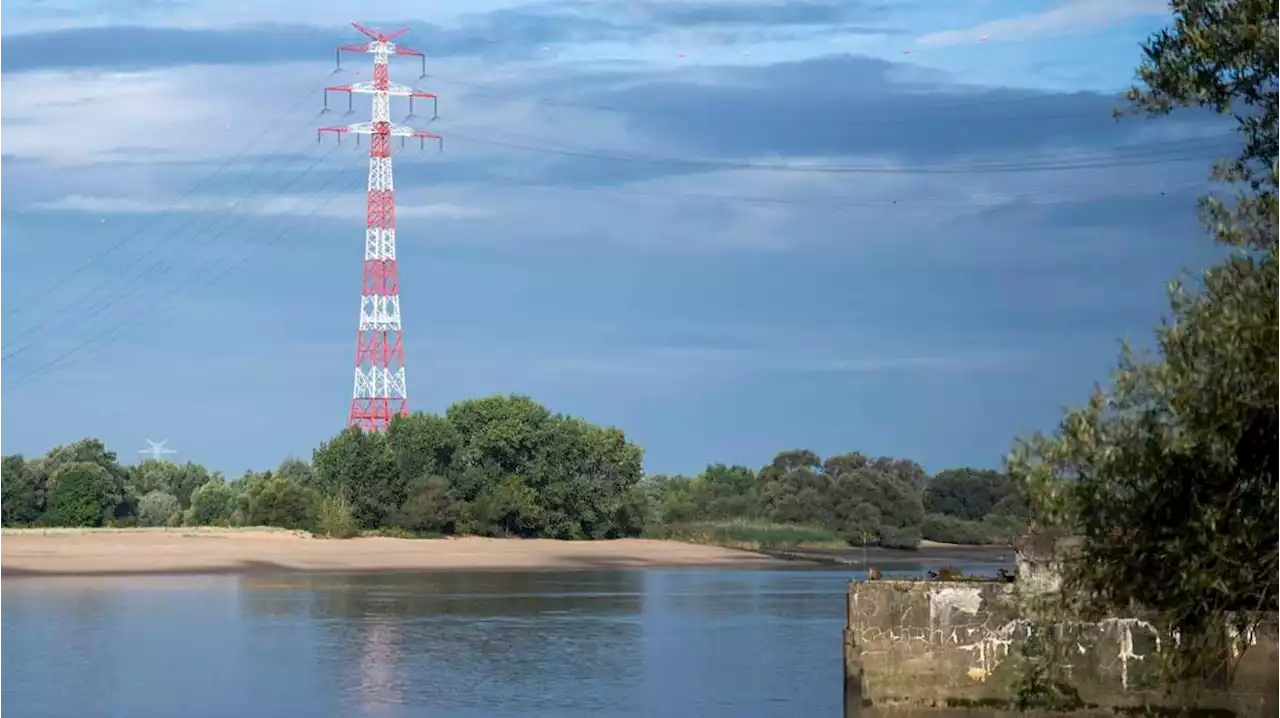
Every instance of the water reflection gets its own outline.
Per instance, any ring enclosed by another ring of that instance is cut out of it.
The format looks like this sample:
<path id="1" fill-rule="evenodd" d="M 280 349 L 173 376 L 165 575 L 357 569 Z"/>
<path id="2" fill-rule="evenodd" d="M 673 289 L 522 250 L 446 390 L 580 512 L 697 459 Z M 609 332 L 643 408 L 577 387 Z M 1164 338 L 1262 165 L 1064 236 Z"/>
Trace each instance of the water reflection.
<path id="1" fill-rule="evenodd" d="M 658 570 L 551 573 L 454 572 L 441 574 L 7 581 L 3 585 L 3 699 L 18 715 L 45 716 L 349 716 L 644 716 L 835 715 L 840 703 L 840 632 L 848 571 L 744 571 Z"/>

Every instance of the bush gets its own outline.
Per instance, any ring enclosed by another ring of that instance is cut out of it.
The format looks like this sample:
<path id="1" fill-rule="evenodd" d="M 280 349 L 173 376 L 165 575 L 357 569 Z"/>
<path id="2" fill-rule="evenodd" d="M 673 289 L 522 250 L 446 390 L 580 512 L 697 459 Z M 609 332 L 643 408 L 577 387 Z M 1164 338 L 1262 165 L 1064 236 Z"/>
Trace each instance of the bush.
<path id="1" fill-rule="evenodd" d="M 789 548 L 808 543 L 837 543 L 841 540 L 836 533 L 825 528 L 803 525 L 775 523 L 742 519 L 714 522 L 694 522 L 669 525 L 652 534 L 658 537 L 700 543 L 723 545 L 753 544 L 765 548 Z"/>
<path id="2" fill-rule="evenodd" d="M 352 508 L 342 495 L 324 497 L 320 502 L 317 513 L 317 532 L 329 538 L 342 539 L 351 538 L 359 534 L 359 527 L 354 517 Z"/>
<path id="3" fill-rule="evenodd" d="M 447 478 L 440 476 L 431 476 L 418 479 L 410 484 L 406 500 L 394 516 L 392 522 L 394 527 L 413 534 L 434 534 L 453 533 L 457 519 L 457 507 L 449 492 L 450 487 Z"/>
<path id="4" fill-rule="evenodd" d="M 980 522 L 967 520 L 947 515 L 934 513 L 926 515 L 921 528 L 921 532 L 924 539 L 945 543 L 968 545 L 984 545 L 991 542 L 991 537 L 987 527 Z"/>
<path id="5" fill-rule="evenodd" d="M 311 530 L 316 525 L 317 496 L 314 491 L 285 476 L 269 476 L 247 486 L 244 498 L 248 523 L 252 525 L 270 526 L 289 529 Z"/>
<path id="6" fill-rule="evenodd" d="M 170 525 L 172 518 L 176 515 L 181 516 L 181 509 L 178 499 L 171 494 L 158 490 L 153 490 L 142 497 L 138 504 L 137 521 L 140 526 L 156 527 Z"/>
<path id="7" fill-rule="evenodd" d="M 901 527 L 881 526 L 879 530 L 879 546 L 887 548 L 917 549 L 921 538 L 920 528 L 913 526 Z"/>
<path id="8" fill-rule="evenodd" d="M 192 494 L 187 524 L 196 525 L 224 525 L 230 522 L 230 518 L 235 508 L 236 498 L 236 489 L 220 479 L 214 479 L 198 487 Z"/>

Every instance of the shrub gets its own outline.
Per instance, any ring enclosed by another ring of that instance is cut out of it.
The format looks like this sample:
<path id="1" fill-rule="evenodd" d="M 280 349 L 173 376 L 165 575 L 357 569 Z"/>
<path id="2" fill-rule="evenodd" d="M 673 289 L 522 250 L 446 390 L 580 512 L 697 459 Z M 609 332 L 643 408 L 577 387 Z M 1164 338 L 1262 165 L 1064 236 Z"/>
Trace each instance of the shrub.
<path id="1" fill-rule="evenodd" d="M 981 522 L 967 520 L 947 515 L 934 513 L 926 515 L 921 528 L 921 533 L 925 539 L 938 542 L 967 545 L 983 545 L 989 543 L 991 539 L 988 529 Z"/>
<path id="2" fill-rule="evenodd" d="M 149 492 L 140 499 L 138 504 L 137 521 L 139 525 L 153 527 L 170 525 L 172 517 L 176 515 L 181 515 L 181 509 L 178 499 L 171 494 L 158 490 L 154 490 Z"/>
<path id="3" fill-rule="evenodd" d="M 411 533 L 424 534 L 435 534 L 450 533 L 454 531 L 457 519 L 457 507 L 449 492 L 450 487 L 447 478 L 440 476 L 431 476 L 417 479 L 410 484 L 407 498 L 393 518 L 393 526 Z"/>
<path id="4" fill-rule="evenodd" d="M 325 497 L 320 501 L 317 513 L 317 530 L 320 534 L 329 538 L 344 539 L 356 536 L 359 532 L 359 527 L 353 515 L 352 508 L 345 498 L 339 494 Z"/>
<path id="5" fill-rule="evenodd" d="M 229 522 L 236 503 L 236 489 L 220 479 L 214 479 L 200 486 L 192 493 L 188 521 L 192 525 L 223 525 Z"/>
<path id="6" fill-rule="evenodd" d="M 887 548 L 917 549 L 921 538 L 920 529 L 914 526 L 899 527 L 889 526 L 881 526 L 879 530 L 879 546 Z"/>

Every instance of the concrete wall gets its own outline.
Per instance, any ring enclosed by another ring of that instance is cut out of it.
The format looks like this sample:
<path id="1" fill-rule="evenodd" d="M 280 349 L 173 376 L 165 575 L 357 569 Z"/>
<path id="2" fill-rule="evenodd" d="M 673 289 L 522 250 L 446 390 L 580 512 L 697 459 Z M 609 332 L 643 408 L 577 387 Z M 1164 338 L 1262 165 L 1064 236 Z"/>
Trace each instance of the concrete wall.
<path id="1" fill-rule="evenodd" d="M 848 628 L 845 635 L 846 675 L 846 700 L 879 707 L 1007 706 L 1014 696 L 1013 683 L 1020 677 L 1019 647 L 1035 628 L 1018 614 L 1012 583 L 979 581 L 888 581 L 852 582 L 848 596 Z M 1055 627 L 1055 640 L 1066 653 L 1072 683 L 1086 702 L 1103 706 L 1133 705 L 1158 703 L 1164 697 L 1159 680 L 1159 649 L 1171 638 L 1140 618 L 1118 617 L 1095 623 L 1082 623 Z M 1240 714 L 1252 714 L 1255 708 L 1276 716 L 1277 672 L 1274 637 L 1258 641 L 1246 655 L 1246 663 L 1237 674 L 1237 684 L 1229 701 L 1212 698 L 1210 703 Z"/>

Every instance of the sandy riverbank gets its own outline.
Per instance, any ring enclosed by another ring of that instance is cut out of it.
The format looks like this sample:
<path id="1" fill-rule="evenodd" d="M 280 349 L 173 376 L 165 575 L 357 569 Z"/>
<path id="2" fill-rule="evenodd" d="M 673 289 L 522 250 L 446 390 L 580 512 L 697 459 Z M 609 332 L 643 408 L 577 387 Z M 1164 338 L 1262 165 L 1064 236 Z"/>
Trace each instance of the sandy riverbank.
<path id="1" fill-rule="evenodd" d="M 751 552 L 669 541 L 637 539 L 574 542 L 547 540 L 494 539 L 471 537 L 424 540 L 369 537 L 338 541 L 314 538 L 302 533 L 261 529 L 228 530 L 203 528 L 160 530 L 5 530 L 0 540 L 0 572 L 5 578 L 46 575 L 88 576 L 136 574 L 310 572 L 378 572 L 456 570 L 553 570 L 631 568 L 676 566 L 754 567 L 781 565 L 779 561 Z"/>

